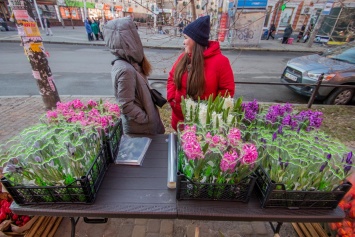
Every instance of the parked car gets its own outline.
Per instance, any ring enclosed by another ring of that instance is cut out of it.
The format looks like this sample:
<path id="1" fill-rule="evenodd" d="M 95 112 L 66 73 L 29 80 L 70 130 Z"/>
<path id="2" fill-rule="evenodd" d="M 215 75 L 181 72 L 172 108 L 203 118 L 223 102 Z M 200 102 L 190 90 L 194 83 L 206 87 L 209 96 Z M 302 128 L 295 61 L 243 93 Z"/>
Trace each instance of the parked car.
<path id="1" fill-rule="evenodd" d="M 338 87 L 320 87 L 318 92 L 315 98 L 321 101 L 325 104 L 335 104 L 342 105 L 350 103 L 354 97 L 355 87 L 355 42 L 351 42 L 344 45 L 335 47 L 327 50 L 320 54 L 314 54 L 295 58 L 288 61 L 287 65 L 281 77 L 281 82 L 286 83 L 291 83 L 314 84 L 317 82 L 319 76 L 324 72 L 324 78 L 321 85 L 329 84 L 342 85 L 350 85 L 354 88 Z M 299 94 L 310 97 L 315 87 L 311 86 L 285 85 L 290 89 Z"/>

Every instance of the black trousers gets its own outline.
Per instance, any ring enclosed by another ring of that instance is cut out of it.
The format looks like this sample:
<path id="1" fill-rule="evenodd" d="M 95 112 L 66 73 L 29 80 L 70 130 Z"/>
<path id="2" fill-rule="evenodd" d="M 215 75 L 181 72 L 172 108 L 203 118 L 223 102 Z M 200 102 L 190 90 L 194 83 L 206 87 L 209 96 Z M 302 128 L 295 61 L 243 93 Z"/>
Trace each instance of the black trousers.
<path id="1" fill-rule="evenodd" d="M 274 40 L 274 36 L 271 34 L 274 32 L 269 32 L 267 39 L 268 41 L 269 37 L 272 37 Z"/>

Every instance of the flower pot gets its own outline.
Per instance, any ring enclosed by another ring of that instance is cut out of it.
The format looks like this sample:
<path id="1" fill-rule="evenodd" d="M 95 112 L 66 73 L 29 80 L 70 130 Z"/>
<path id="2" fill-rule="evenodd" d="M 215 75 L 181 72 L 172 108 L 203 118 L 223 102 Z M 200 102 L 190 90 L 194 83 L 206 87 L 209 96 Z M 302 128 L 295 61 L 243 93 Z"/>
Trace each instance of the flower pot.
<path id="1" fill-rule="evenodd" d="M 260 165 L 255 171 L 256 179 L 256 192 L 259 199 L 262 207 L 265 208 L 271 207 L 276 208 L 301 209 L 333 209 L 337 207 L 339 203 L 352 186 L 352 184 L 346 180 L 335 189 L 329 192 L 327 191 L 300 191 L 286 190 L 284 184 L 280 183 L 276 183 L 270 179 L 268 175 Z"/>
<path id="2" fill-rule="evenodd" d="M 47 204 L 51 203 L 64 204 L 72 203 L 85 204 L 92 204 L 96 197 L 99 188 L 110 163 L 110 159 L 107 155 L 105 146 L 100 149 L 99 153 L 85 176 L 79 177 L 73 182 L 71 184 L 64 186 L 17 186 L 11 183 L 4 176 L 1 180 L 1 182 L 13 199 L 18 205 L 39 204 Z"/>
<path id="3" fill-rule="evenodd" d="M 176 192 L 176 196 L 177 200 L 210 200 L 227 201 L 231 201 L 248 202 L 255 183 L 256 177 L 252 175 L 247 177 L 243 179 L 238 183 L 234 184 L 228 184 L 196 183 L 189 179 L 183 174 L 179 172 L 177 175 Z"/>

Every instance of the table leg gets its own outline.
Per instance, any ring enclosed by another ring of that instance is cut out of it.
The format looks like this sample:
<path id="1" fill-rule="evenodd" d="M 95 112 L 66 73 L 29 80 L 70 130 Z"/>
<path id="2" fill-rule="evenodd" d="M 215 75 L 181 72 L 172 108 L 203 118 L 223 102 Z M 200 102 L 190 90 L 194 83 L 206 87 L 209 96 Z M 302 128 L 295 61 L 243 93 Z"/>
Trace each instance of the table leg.
<path id="1" fill-rule="evenodd" d="M 274 234 L 278 234 L 280 230 L 283 223 L 284 222 L 277 222 L 277 224 L 276 229 L 272 222 L 269 222 L 270 225 L 274 233 Z"/>
<path id="2" fill-rule="evenodd" d="M 76 217 L 69 217 L 71 221 L 71 237 L 75 237 L 75 233 L 76 225 L 80 218 L 81 217 L 74 218 Z"/>

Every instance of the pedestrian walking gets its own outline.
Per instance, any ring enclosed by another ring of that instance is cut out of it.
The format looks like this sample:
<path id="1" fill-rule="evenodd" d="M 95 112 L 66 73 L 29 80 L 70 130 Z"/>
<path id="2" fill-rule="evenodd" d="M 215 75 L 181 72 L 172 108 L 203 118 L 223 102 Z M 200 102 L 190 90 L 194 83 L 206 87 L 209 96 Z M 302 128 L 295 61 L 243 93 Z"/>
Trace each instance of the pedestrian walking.
<path id="1" fill-rule="evenodd" d="M 303 24 L 299 33 L 297 37 L 297 42 L 301 42 L 300 41 L 303 37 L 306 26 L 307 25 Z"/>
<path id="2" fill-rule="evenodd" d="M 184 37 L 184 52 L 180 55 L 169 73 L 167 84 L 167 99 L 172 109 L 172 116 L 171 125 L 176 131 L 178 122 L 183 121 L 183 116 L 181 108 L 181 97 L 188 97 L 195 100 L 200 99 L 206 101 L 211 94 L 214 98 L 218 95 L 227 96 L 227 95 L 234 96 L 235 89 L 233 72 L 228 59 L 221 52 L 219 41 L 209 41 L 210 27 L 210 16 L 208 15 L 199 18 L 185 27 L 183 31 Z"/>
<path id="3" fill-rule="evenodd" d="M 160 117 L 159 110 L 153 102 L 147 77 L 151 71 L 151 65 L 145 56 L 141 40 L 134 23 L 130 17 L 113 19 L 105 24 L 103 32 L 106 45 L 112 54 L 116 57 L 112 63 L 111 75 L 116 99 L 121 109 L 123 128 L 124 134 L 164 134 L 165 129 Z"/>
<path id="4" fill-rule="evenodd" d="M 182 33 L 184 25 L 183 21 L 181 20 L 179 24 L 178 24 L 180 36 L 181 38 L 182 34 Z"/>
<path id="5" fill-rule="evenodd" d="M 282 44 L 287 44 L 288 40 L 290 37 L 293 31 L 291 24 L 290 24 L 285 28 L 283 36 Z"/>
<path id="6" fill-rule="evenodd" d="M 50 22 L 47 17 L 43 17 L 42 19 L 42 23 L 43 22 L 47 37 L 48 35 L 53 36 L 52 29 L 51 31 L 51 26 Z"/>
<path id="7" fill-rule="evenodd" d="M 99 40 L 99 27 L 96 21 L 95 22 L 94 18 L 91 24 L 92 33 L 94 34 L 96 40 Z"/>
<path id="8" fill-rule="evenodd" d="M 92 34 L 91 22 L 88 17 L 84 22 L 85 28 L 87 33 L 88 39 L 89 41 L 93 41 L 93 34 L 92 36 L 93 32 Z"/>
<path id="9" fill-rule="evenodd" d="M 105 22 L 103 18 L 100 18 L 99 23 L 99 37 L 103 40 L 104 40 L 103 33 Z"/>
<path id="10" fill-rule="evenodd" d="M 4 20 L 1 16 L 0 18 L 0 22 L 1 26 L 6 30 L 4 31 L 9 31 L 8 25 L 7 24 L 5 20 L 4 22 Z M 6 21 L 6 18 L 5 19 Z"/>
<path id="11" fill-rule="evenodd" d="M 270 27 L 267 38 L 268 41 L 270 37 L 273 39 L 275 38 L 274 35 L 273 35 L 276 30 L 275 24 L 272 24 Z"/>

